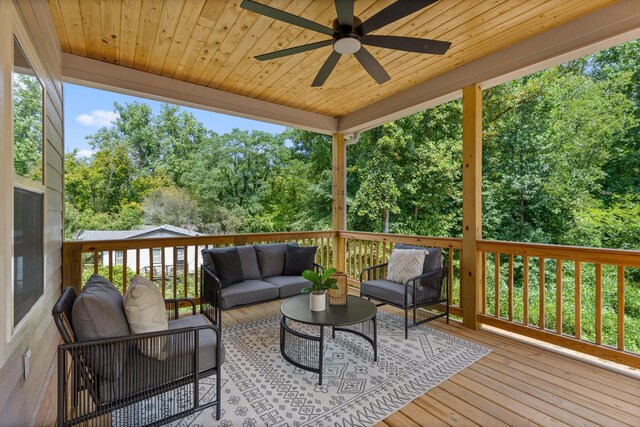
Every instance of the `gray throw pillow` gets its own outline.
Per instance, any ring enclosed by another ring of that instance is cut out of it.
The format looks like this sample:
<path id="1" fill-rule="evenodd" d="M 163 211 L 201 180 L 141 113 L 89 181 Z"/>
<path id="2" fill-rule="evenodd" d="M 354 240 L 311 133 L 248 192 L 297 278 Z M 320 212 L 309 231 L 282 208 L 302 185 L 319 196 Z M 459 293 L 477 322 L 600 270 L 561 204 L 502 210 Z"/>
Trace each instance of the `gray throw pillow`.
<path id="1" fill-rule="evenodd" d="M 283 275 L 286 276 L 298 276 L 302 275 L 302 272 L 306 270 L 312 270 L 314 267 L 315 257 L 317 249 L 317 246 L 301 247 L 295 245 L 287 244 L 285 248 L 285 265 Z"/>
<path id="2" fill-rule="evenodd" d="M 240 257 L 243 275 L 244 280 L 260 280 L 261 276 L 256 254 L 255 250 L 253 246 L 248 245 L 246 246 L 238 246 L 237 249 Z"/>
<path id="3" fill-rule="evenodd" d="M 214 248 L 208 250 L 211 260 L 214 274 L 217 276 L 221 283 L 221 287 L 224 288 L 233 284 L 241 282 L 244 280 L 241 261 L 237 247 L 228 247 L 226 248 Z"/>
<path id="4" fill-rule="evenodd" d="M 258 244 L 254 245 L 262 278 L 282 275 L 284 270 L 286 249 L 286 245 L 283 243 L 276 243 L 274 244 Z M 292 242 L 291 245 L 297 245 L 297 242 Z"/>
<path id="5" fill-rule="evenodd" d="M 122 296 L 117 288 L 104 277 L 94 274 L 89 279 L 75 301 L 72 310 L 72 323 L 78 342 L 109 338 L 127 336 L 131 334 L 124 310 Z M 127 358 L 127 345 L 122 345 L 96 348 L 86 354 L 88 362 L 99 376 L 112 381 L 120 377 Z"/>

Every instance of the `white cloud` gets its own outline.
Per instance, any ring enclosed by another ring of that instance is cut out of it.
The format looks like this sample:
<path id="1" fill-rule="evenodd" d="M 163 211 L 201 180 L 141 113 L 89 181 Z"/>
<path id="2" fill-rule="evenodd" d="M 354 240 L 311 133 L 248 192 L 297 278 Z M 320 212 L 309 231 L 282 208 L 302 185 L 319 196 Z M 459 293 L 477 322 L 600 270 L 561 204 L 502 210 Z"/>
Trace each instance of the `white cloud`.
<path id="1" fill-rule="evenodd" d="M 86 114 L 82 114 L 76 117 L 75 120 L 85 126 L 94 126 L 98 127 L 109 126 L 113 124 L 113 123 L 119 116 L 117 112 L 98 109 L 100 110 L 94 110 L 90 113 Z"/>
<path id="2" fill-rule="evenodd" d="M 76 156 L 76 157 L 81 158 L 89 158 L 93 156 L 94 152 L 93 150 L 85 149 L 81 149 L 77 151 Z"/>

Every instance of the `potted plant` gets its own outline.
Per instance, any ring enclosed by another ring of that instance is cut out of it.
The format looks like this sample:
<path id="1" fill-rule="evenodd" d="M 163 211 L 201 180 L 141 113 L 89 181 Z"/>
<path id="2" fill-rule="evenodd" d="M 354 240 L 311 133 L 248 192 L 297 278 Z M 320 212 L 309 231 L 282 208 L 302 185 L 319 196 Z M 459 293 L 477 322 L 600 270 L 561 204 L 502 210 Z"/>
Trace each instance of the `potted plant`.
<path id="1" fill-rule="evenodd" d="M 303 277 L 311 282 L 311 286 L 303 289 L 302 292 L 306 293 L 310 293 L 310 309 L 313 311 L 321 311 L 325 310 L 326 304 L 326 295 L 325 291 L 329 289 L 338 289 L 336 284 L 337 280 L 330 277 L 336 272 L 336 268 L 328 268 L 323 274 L 319 274 L 315 271 L 311 270 L 305 270 L 302 274 Z"/>

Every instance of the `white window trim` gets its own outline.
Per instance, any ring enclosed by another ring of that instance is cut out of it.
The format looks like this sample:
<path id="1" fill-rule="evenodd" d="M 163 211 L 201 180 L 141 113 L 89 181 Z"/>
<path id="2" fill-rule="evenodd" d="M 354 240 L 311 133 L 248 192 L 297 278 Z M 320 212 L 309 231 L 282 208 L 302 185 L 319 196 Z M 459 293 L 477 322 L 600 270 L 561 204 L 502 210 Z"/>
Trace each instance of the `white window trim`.
<path id="1" fill-rule="evenodd" d="M 48 220 L 46 186 L 46 160 L 47 156 L 46 121 L 46 86 L 43 81 L 46 71 L 12 2 L 3 2 L 0 6 L 0 15 L 5 19 L 0 26 L 5 28 L 0 37 L 4 43 L 0 48 L 1 61 L 5 78 L 0 84 L 0 94 L 3 98 L 3 106 L 6 110 L 2 146 L 2 167 L 11 177 L 5 181 L 12 183 L 4 188 L 0 194 L 5 209 L 3 221 L 6 225 L 6 242 L 0 250 L 0 255 L 9 263 L 3 282 L 7 284 L 5 289 L 0 289 L 0 298 L 4 293 L 5 309 L 4 323 L 5 321 L 5 337 L 0 342 L 0 365 L 5 363 L 10 345 L 24 330 L 34 326 L 33 322 L 36 315 L 42 316 L 48 291 L 46 284 L 48 260 L 46 251 L 47 229 Z M 13 167 L 13 72 L 14 36 L 20 45 L 42 86 L 43 106 L 42 128 L 43 144 L 42 182 L 36 182 L 14 174 Z M 14 300 L 15 296 L 14 285 L 14 220 L 13 216 L 15 187 L 35 192 L 43 195 L 42 229 L 43 273 L 42 294 L 18 324 L 14 325 Z"/>

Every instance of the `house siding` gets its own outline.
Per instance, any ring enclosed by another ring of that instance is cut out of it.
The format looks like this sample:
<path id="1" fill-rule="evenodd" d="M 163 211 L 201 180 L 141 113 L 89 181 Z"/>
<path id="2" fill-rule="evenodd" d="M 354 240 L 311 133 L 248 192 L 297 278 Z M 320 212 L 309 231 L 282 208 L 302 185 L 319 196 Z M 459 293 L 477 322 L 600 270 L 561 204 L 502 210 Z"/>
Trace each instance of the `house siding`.
<path id="1" fill-rule="evenodd" d="M 45 269 L 44 295 L 14 333 L 8 318 L 4 315 L 0 320 L 0 334 L 5 342 L 0 350 L 0 425 L 21 425 L 34 424 L 37 412 L 45 393 L 44 387 L 55 372 L 56 358 L 56 347 L 60 339 L 52 319 L 51 310 L 60 293 L 62 278 L 62 267 L 64 162 L 63 93 L 60 46 L 46 1 L 32 0 L 0 0 L 0 40 L 1 76 L 0 85 L 2 126 L 6 129 L 11 120 L 10 86 L 12 31 L 21 31 L 30 43 L 30 58 L 44 86 L 44 131 L 45 231 L 44 235 Z M 6 243 L 0 249 L 0 300 L 5 304 L 12 303 L 11 292 L 11 243 L 13 238 L 12 215 L 7 208 L 0 219 L 2 238 Z M 0 204 L 10 207 L 14 206 L 10 174 L 2 173 L 4 191 L 0 192 Z M 23 362 L 22 355 L 27 349 L 31 350 L 31 371 L 28 379 L 23 379 Z M 0 137 L 3 154 L 10 153 L 7 148 L 12 143 L 10 132 L 4 132 Z M 4 156 L 0 160 L 4 169 L 11 160 Z"/>

